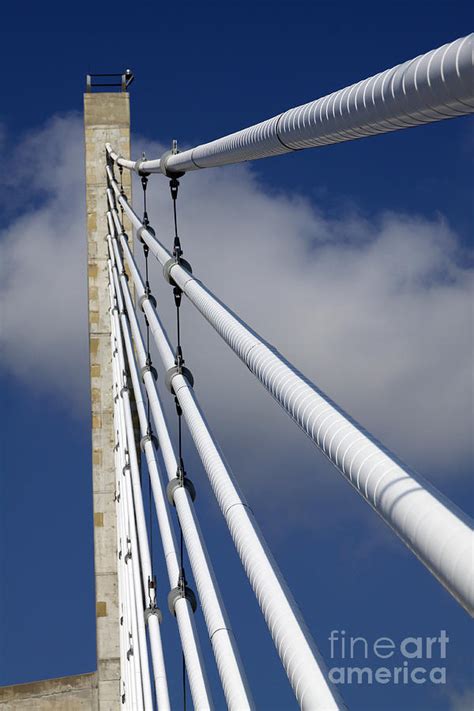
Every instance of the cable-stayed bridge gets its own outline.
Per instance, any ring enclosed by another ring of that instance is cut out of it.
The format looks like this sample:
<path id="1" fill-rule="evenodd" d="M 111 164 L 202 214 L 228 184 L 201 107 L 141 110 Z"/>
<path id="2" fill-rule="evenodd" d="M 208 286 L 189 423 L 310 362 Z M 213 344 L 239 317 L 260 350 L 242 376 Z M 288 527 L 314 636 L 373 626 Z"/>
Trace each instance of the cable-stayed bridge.
<path id="1" fill-rule="evenodd" d="M 186 236 L 179 233 L 180 184 L 186 173 L 343 142 L 474 113 L 473 35 L 469 35 L 334 93 L 217 140 L 180 152 L 176 143 L 160 158 L 131 160 L 129 153 L 129 74 L 123 75 L 121 92 L 95 92 L 94 79 L 89 79 L 85 97 L 86 165 L 89 258 L 89 321 L 90 325 L 98 668 L 92 708 L 144 710 L 171 709 L 167 680 L 167 657 L 160 626 L 176 620 L 192 704 L 197 710 L 214 708 L 207 667 L 194 619 L 195 606 L 201 605 L 227 707 L 233 711 L 255 708 L 242 659 L 193 503 L 199 492 L 183 459 L 182 428 L 188 428 L 300 708 L 308 710 L 345 708 L 344 702 L 271 552 L 233 472 L 226 461 L 193 388 L 192 351 L 182 352 L 180 310 L 183 299 L 187 298 L 249 370 L 358 493 L 471 616 L 474 610 L 472 525 L 466 516 L 424 479 L 397 458 L 228 307 L 199 278 L 199 264 L 186 261 Z M 146 187 L 155 173 L 168 179 L 174 218 L 174 239 L 168 247 L 148 220 Z M 146 461 L 168 580 L 155 579 L 142 491 L 140 460 Z M 158 260 L 176 310 L 176 330 L 172 335 L 165 330 L 149 276 L 149 260 Z M 178 436 L 172 437 L 156 379 L 162 380 L 175 404 Z M 131 201 L 131 172 L 140 176 L 144 211 L 137 212 Z M 143 249 L 145 269 L 138 267 L 135 250 Z M 151 344 L 155 344 L 160 362 L 152 362 Z M 190 562 L 185 570 L 184 549 Z"/>

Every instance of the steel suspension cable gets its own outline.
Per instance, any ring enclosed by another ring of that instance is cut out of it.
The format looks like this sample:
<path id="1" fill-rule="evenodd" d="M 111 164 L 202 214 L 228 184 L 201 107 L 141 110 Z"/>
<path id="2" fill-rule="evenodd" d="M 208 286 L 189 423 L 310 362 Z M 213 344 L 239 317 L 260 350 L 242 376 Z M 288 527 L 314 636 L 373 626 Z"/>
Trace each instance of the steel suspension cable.
<path id="1" fill-rule="evenodd" d="M 236 710 L 254 707 L 238 650 L 213 569 L 192 504 L 194 490 L 188 477 L 183 480 L 183 487 L 176 476 L 178 465 L 172 446 L 159 397 L 154 382 L 149 373 L 145 371 L 144 382 L 150 399 L 151 407 L 169 480 L 168 497 L 175 505 L 201 602 L 206 623 L 228 706 Z M 139 362 L 144 363 L 145 351 L 142 338 L 126 281 L 122 281 L 122 288 Z M 146 300 L 143 283 L 143 289 L 140 293 L 139 301 L 144 311 L 154 299 L 150 294 Z M 121 246 L 129 252 L 126 235 L 120 234 Z M 117 232 L 120 233 L 120 223 L 113 204 L 112 205 Z M 120 265 L 118 247 L 115 241 L 114 245 L 116 260 Z M 113 203 L 110 195 L 108 200 Z"/>
<path id="2" fill-rule="evenodd" d="M 119 527 L 121 531 L 121 544 L 118 562 L 123 564 L 124 599 L 127 624 L 125 642 L 126 647 L 125 652 L 128 670 L 128 689 L 125 694 L 125 704 L 130 709 L 143 709 L 143 683 L 140 665 L 140 654 L 138 640 L 138 631 L 137 608 L 131 570 L 129 563 L 132 555 L 131 544 L 130 523 L 128 513 L 126 485 L 120 487 L 121 491 L 119 511 Z M 114 383 L 114 408 L 118 450 L 118 459 L 119 467 L 118 471 L 119 481 L 124 484 L 124 478 L 126 474 L 127 454 L 122 417 L 120 410 L 120 379 L 118 361 L 118 350 L 116 346 L 115 331 L 113 319 L 111 317 L 111 325 L 113 349 L 112 363 Z"/>
<path id="3" fill-rule="evenodd" d="M 173 291 L 176 314 L 176 331 L 177 343 L 175 355 L 175 364 L 178 372 L 182 372 L 184 361 L 181 344 L 180 310 L 182 293 L 179 287 L 175 287 Z M 175 404 L 177 416 L 178 428 L 178 466 L 176 476 L 180 486 L 184 487 L 186 474 L 183 457 L 182 440 L 182 410 L 177 398 L 175 396 Z M 174 226 L 174 243 L 173 254 L 176 260 L 179 262 L 182 252 L 181 246 L 178 234 L 177 219 L 177 199 L 179 184 L 178 179 L 171 179 L 170 186 L 173 206 Z M 180 589 L 184 592 L 186 585 L 186 581 L 184 567 L 183 533 L 180 525 L 180 564 L 181 568 L 179 584 Z M 182 679 L 184 711 L 186 711 L 186 681 L 184 659 L 183 655 Z M 147 275 L 148 293 L 144 292 L 148 298 L 149 294 L 148 272 Z M 147 318 L 147 333 L 149 338 L 149 323 Z"/>
<path id="4" fill-rule="evenodd" d="M 139 478 L 138 464 L 135 446 L 134 431 L 131 411 L 125 359 L 118 314 L 121 304 L 116 294 L 111 271 L 111 263 L 109 259 L 109 274 L 111 311 L 118 364 L 118 374 L 120 390 L 118 404 L 122 435 L 126 448 L 126 461 L 123 470 L 123 484 L 122 491 L 127 508 L 127 515 L 130 534 L 130 551 L 128 557 L 132 567 L 132 583 L 134 587 L 135 604 L 137 609 L 137 636 L 143 694 L 143 703 L 145 711 L 153 706 L 144 616 L 144 600 L 147 592 L 151 598 L 153 617 L 149 622 L 150 644 L 157 687 L 157 697 L 160 707 L 167 709 L 169 705 L 166 677 L 157 614 L 154 592 L 149 589 L 152 576 Z"/>
<path id="5" fill-rule="evenodd" d="M 284 580 L 247 503 L 211 432 L 189 383 L 189 371 L 178 372 L 168 338 L 151 302 L 144 293 L 143 283 L 126 241 L 121 237 L 122 248 L 142 307 L 150 323 L 151 331 L 167 373 L 168 385 L 180 403 L 189 429 L 250 582 L 254 590 L 278 652 L 295 694 L 303 709 L 320 709 L 343 708 L 344 704 L 329 679 L 327 669 L 307 627 L 296 603 Z M 168 268 L 183 268 L 167 251 L 168 258 L 167 262 Z M 154 251 L 143 227 L 138 233 Z M 122 196 L 125 213 L 132 210 Z M 114 191 L 113 177 L 108 174 Z"/>
<path id="6" fill-rule="evenodd" d="M 130 628 L 128 600 L 126 598 L 127 594 L 123 568 L 123 558 L 124 554 L 123 549 L 124 533 L 122 525 L 121 486 L 121 466 L 119 461 L 120 457 L 118 450 L 120 445 L 118 437 L 117 412 L 115 392 L 113 390 L 114 410 L 114 427 L 116 442 L 114 449 L 114 456 L 116 475 L 115 497 L 116 507 L 117 531 L 118 571 L 118 583 L 120 618 L 119 617 L 120 631 L 120 655 L 121 677 L 121 700 L 125 709 L 130 709 L 129 699 L 132 695 L 130 671 L 130 660 L 127 656 Z"/>
<path id="7" fill-rule="evenodd" d="M 128 359 L 142 437 L 142 445 L 146 456 L 166 564 L 170 583 L 172 587 L 169 598 L 170 609 L 176 616 L 182 647 L 186 661 L 194 707 L 200 711 L 213 708 L 212 700 L 193 616 L 192 599 L 189 594 L 184 597 L 177 593 L 177 583 L 179 578 L 180 568 L 178 561 L 178 551 L 166 503 L 154 447 L 155 440 L 144 404 L 129 329 L 128 315 L 121 315 L 121 323 Z M 142 376 L 149 395 L 150 383 L 154 389 L 154 368 L 145 353 L 142 343 L 138 358 L 142 365 Z M 127 289 L 129 300 L 126 310 L 130 313 L 133 308 L 122 263 L 118 261 L 120 275 L 115 263 L 113 268 L 117 291 Z M 109 237 L 109 250 L 115 257 L 116 240 Z"/>
<path id="8" fill-rule="evenodd" d="M 306 104 L 292 108 L 265 121 L 181 153 L 174 150 L 166 152 L 160 159 L 135 161 L 125 159 L 114 152 L 110 144 L 106 144 L 108 154 L 119 166 L 136 172 L 161 173 L 168 175 L 274 156 L 306 148 L 323 146 L 407 128 L 469 114 L 474 112 L 473 52 L 474 34 L 470 34 L 364 80 Z"/>
<path id="9" fill-rule="evenodd" d="M 181 411 L 179 407 L 179 403 L 175 401 L 178 421 L 178 441 L 179 463 L 177 473 L 177 477 L 180 481 L 185 477 L 186 473 L 184 467 L 182 451 L 182 440 Z M 178 581 L 178 588 L 182 596 L 185 597 L 186 593 L 187 584 L 184 567 L 183 534 L 180 526 L 180 575 Z M 186 693 L 186 669 L 184 653 L 182 651 L 182 683 L 183 711 L 186 711 L 187 702 Z M 148 180 L 148 175 L 142 174 L 141 181 L 143 190 L 144 212 L 143 223 L 149 227 L 149 223 L 146 205 L 146 191 Z M 175 296 L 177 327 L 177 335 L 178 341 L 176 358 L 182 358 L 180 342 L 180 322 L 179 317 L 180 295 L 179 296 L 179 302 Z M 146 295 L 150 296 L 150 290 L 148 268 L 148 259 L 149 249 L 147 245 L 143 243 L 145 262 L 146 275 L 145 290 Z M 145 317 L 146 328 L 147 348 L 147 361 L 151 362 L 150 353 L 150 348 L 149 325 L 148 321 Z M 180 239 L 177 237 L 176 206 L 174 211 L 175 221 L 175 241 Z M 175 182 L 179 185 L 178 181 Z"/>
<path id="10" fill-rule="evenodd" d="M 134 429 L 131 410 L 130 393 L 127 378 L 123 376 L 121 394 L 129 458 L 128 474 L 125 479 L 129 501 L 133 507 L 133 530 L 136 530 L 136 536 L 141 566 L 136 562 L 135 573 L 141 581 L 143 596 L 140 600 L 141 604 L 145 600 L 145 611 L 141 606 L 140 617 L 141 640 L 144 654 L 146 650 L 146 638 L 142 624 L 145 614 L 147 619 L 154 674 L 154 679 L 158 704 L 159 708 L 164 710 L 170 707 L 166 671 L 159 626 L 161 618 L 161 613 L 156 604 L 156 583 L 153 572 L 146 527 L 146 521 L 139 476 L 138 456 L 136 451 Z M 125 354 L 118 313 L 116 308 L 113 313 L 114 327 L 118 348 L 119 360 L 125 374 Z M 120 291 L 116 287 L 112 273 L 112 260 L 114 256 L 113 251 L 110 255 L 109 265 L 112 296 L 117 302 L 121 319 L 124 315 L 124 308 Z M 151 689 L 146 688 L 147 695 L 145 699 L 145 709 L 149 708 L 151 703 Z"/>
<path id="11" fill-rule="evenodd" d="M 283 408 L 357 491 L 394 531 L 463 607 L 472 614 L 474 610 L 474 596 L 472 554 L 473 537 L 471 520 L 422 477 L 410 469 L 337 405 L 221 302 L 183 266 L 173 262 L 172 256 L 156 237 L 145 229 L 124 196 L 118 195 L 117 199 L 123 206 L 133 225 L 159 262 L 165 267 L 167 280 L 171 277 L 198 310 Z M 116 195 L 118 187 L 110 173 L 110 183 Z"/>

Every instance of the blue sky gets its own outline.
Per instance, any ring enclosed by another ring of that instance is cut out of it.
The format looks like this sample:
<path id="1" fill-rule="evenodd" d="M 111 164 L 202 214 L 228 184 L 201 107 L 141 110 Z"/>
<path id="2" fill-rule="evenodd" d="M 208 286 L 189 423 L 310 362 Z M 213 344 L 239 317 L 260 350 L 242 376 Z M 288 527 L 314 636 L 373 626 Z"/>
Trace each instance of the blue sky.
<path id="1" fill-rule="evenodd" d="M 158 155 L 175 137 L 184 146 L 209 140 L 346 85 L 468 33 L 473 23 L 469 3 L 397 2 L 383 8 L 376 3 L 268 2 L 221 4 L 211 2 L 159 8 L 155 5 L 67 8 L 49 3 L 49 13 L 10 6 L 2 20 L 0 53 L 4 70 L 0 116 L 0 148 L 3 158 L 0 199 L 3 314 L 0 563 L 0 684 L 91 671 L 95 664 L 90 447 L 87 390 L 83 170 L 80 119 L 85 72 L 133 70 L 137 78 L 131 89 L 134 154 Z M 184 178 L 181 190 L 182 240 L 195 270 L 212 289 L 363 424 L 472 515 L 471 395 L 468 374 L 473 349 L 469 306 L 471 269 L 473 123 L 459 120 L 258 162 L 253 167 L 227 168 Z M 185 304 L 183 329 L 187 360 L 197 377 L 197 393 L 323 654 L 331 665 L 328 636 L 334 628 L 369 640 L 448 633 L 447 685 L 343 686 L 341 692 L 351 709 L 467 709 L 472 691 L 471 635 L 467 616 L 325 461 L 193 310 Z M 198 490 L 197 508 L 259 709 L 292 709 L 293 697 L 192 446 L 186 440 L 186 463 Z M 166 184 L 156 176 L 151 187 L 152 216 L 165 241 L 170 241 L 171 219 Z M 179 657 L 174 620 L 166 617 L 163 629 L 174 702 L 179 709 Z M 168 586 L 155 530 L 154 551 L 163 608 Z M 171 327 L 170 296 L 156 269 L 153 283 Z M 370 351 L 356 334 L 367 333 L 373 341 Z M 228 269 L 219 275 L 216 259 Z"/>

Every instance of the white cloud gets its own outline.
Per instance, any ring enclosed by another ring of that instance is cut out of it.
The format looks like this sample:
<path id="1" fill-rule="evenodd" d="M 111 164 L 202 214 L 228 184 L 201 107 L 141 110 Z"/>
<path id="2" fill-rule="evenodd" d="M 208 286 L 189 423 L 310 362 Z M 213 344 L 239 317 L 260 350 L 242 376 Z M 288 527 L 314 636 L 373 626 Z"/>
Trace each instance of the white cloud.
<path id="1" fill-rule="evenodd" d="M 471 711 L 474 707 L 474 690 L 469 690 L 458 694 L 456 693 L 452 694 L 450 698 L 451 703 L 449 707 L 450 711 Z"/>
<path id="2" fill-rule="evenodd" d="M 6 193 L 17 205 L 24 198 L 26 209 L 0 232 L 0 287 L 2 332 L 1 339 L 3 367 L 27 384 L 51 396 L 64 398 L 67 406 L 79 406 L 85 413 L 88 396 L 88 369 L 87 310 L 84 178 L 82 133 L 79 119 L 71 116 L 51 120 L 43 129 L 27 137 L 10 158 L 10 170 L 5 171 Z"/>
<path id="3" fill-rule="evenodd" d="M 246 166 L 187 175 L 181 182 L 179 202 L 180 233 L 186 253 L 197 275 L 222 299 L 352 415 L 402 457 L 432 480 L 465 472 L 471 455 L 472 395 L 469 378 L 472 347 L 470 300 L 472 272 L 464 266 L 457 237 L 442 218 L 429 220 L 416 216 L 381 213 L 369 220 L 351 212 L 333 218 L 301 196 L 270 192 Z M 39 199 L 2 231 L 0 240 L 1 280 L 0 292 L 3 303 L 3 368 L 33 387 L 57 394 L 85 413 L 88 393 L 87 373 L 86 278 L 82 129 L 77 117 L 54 118 L 44 129 L 26 139 L 17 154 L 9 186 L 30 181 Z M 188 303 L 183 310 L 185 355 L 196 377 L 196 391 L 245 488 L 257 494 L 263 482 L 276 481 L 268 496 L 285 516 L 278 482 L 291 477 L 298 485 L 327 467 L 312 447 Z M 149 190 L 150 214 L 163 242 L 171 243 L 171 205 L 165 178 L 152 177 Z M 153 287 L 166 323 L 173 327 L 170 291 L 153 265 Z M 325 501 L 342 494 L 335 477 L 322 476 L 318 491 Z M 146 143 L 149 155 L 159 154 L 158 146 Z M 135 203 L 140 204 L 139 185 L 135 186 Z"/>

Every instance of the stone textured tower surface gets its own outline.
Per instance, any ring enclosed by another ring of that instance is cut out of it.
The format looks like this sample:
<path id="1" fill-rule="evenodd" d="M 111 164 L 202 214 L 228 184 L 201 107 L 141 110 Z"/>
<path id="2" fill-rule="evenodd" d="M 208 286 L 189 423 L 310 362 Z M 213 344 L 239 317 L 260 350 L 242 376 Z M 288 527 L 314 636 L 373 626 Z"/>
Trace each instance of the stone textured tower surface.
<path id="1" fill-rule="evenodd" d="M 119 708 L 120 699 L 119 622 L 118 599 L 116 522 L 114 497 L 115 485 L 112 380 L 107 259 L 107 211 L 105 159 L 105 143 L 109 141 L 122 156 L 128 157 L 130 153 L 130 117 L 129 96 L 128 92 L 108 93 L 85 93 L 84 100 L 88 258 L 90 369 L 92 416 L 92 455 L 96 610 L 98 697 L 100 711 Z M 131 177 L 129 171 L 124 171 L 123 182 L 127 195 L 131 195 Z"/>

